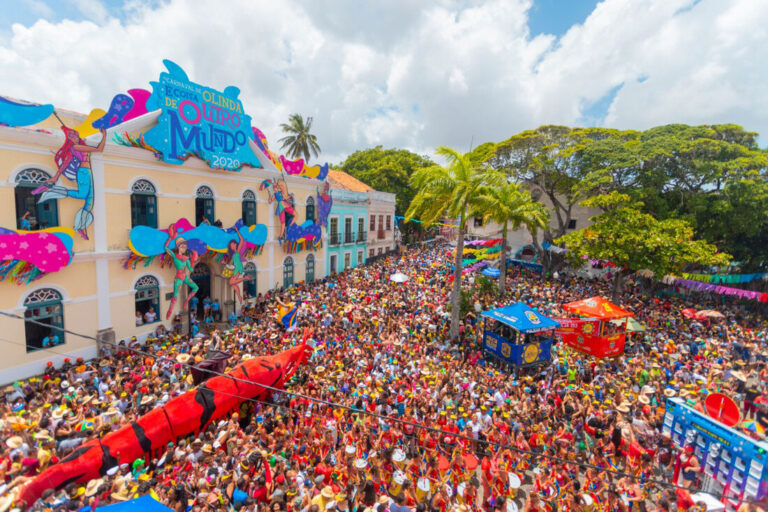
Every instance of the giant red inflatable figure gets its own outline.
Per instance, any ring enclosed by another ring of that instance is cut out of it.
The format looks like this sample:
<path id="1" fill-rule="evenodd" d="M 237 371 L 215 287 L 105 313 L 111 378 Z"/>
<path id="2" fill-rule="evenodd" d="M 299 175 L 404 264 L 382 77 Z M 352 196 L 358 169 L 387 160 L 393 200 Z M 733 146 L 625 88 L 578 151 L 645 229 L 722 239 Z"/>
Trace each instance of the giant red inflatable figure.
<path id="1" fill-rule="evenodd" d="M 284 382 L 292 376 L 299 364 L 306 361 L 312 349 L 303 343 L 277 355 L 249 359 L 241 363 L 225 376 L 218 376 L 154 409 L 137 420 L 99 439 L 94 439 L 79 446 L 73 453 L 47 469 L 25 484 L 18 495 L 16 503 L 31 506 L 47 488 L 58 489 L 72 482 L 83 483 L 104 476 L 109 469 L 119 464 L 132 462 L 138 458 L 149 457 L 162 453 L 169 442 L 204 430 L 208 425 L 229 413 L 246 400 L 263 398 L 271 391 L 263 386 L 282 388 Z M 304 332 L 304 342 L 308 339 L 310 333 Z"/>

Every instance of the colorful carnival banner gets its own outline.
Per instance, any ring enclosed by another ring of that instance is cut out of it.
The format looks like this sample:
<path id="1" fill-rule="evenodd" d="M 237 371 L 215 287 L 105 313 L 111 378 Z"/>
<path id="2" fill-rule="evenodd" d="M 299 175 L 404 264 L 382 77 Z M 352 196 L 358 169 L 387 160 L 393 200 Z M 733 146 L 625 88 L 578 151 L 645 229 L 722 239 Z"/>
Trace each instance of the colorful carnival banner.
<path id="1" fill-rule="evenodd" d="M 161 74 L 158 82 L 151 82 L 153 91 L 147 103 L 148 110 L 161 109 L 158 124 L 145 134 L 146 143 L 159 152 L 166 163 L 180 164 L 193 155 L 208 163 L 210 167 L 233 171 L 240 170 L 243 164 L 259 168 L 261 164 L 249 144 L 252 134 L 251 117 L 245 114 L 242 103 L 238 98 L 240 90 L 230 85 L 222 92 L 191 82 L 181 67 L 169 60 L 163 60 L 168 71 Z"/>
<path id="2" fill-rule="evenodd" d="M 754 300 L 761 302 L 768 302 L 768 293 L 758 292 L 760 291 L 747 290 L 700 282 L 693 280 L 677 278 L 673 276 L 665 276 L 662 282 L 676 286 L 692 290 L 731 296 L 736 296 L 743 299 Z"/>
<path id="3" fill-rule="evenodd" d="M 768 273 L 735 274 L 700 274 L 682 273 L 681 275 L 684 279 L 707 283 L 722 284 L 743 284 L 752 282 L 756 280 L 765 279 L 768 277 Z"/>

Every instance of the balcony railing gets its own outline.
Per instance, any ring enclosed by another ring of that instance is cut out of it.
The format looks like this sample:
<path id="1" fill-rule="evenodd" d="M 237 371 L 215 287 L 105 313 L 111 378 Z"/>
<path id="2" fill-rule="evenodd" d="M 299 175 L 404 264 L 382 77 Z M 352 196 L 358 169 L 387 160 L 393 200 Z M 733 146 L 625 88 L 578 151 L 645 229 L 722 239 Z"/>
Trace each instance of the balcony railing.
<path id="1" fill-rule="evenodd" d="M 367 237 L 366 234 L 367 233 L 363 230 L 358 232 L 357 241 L 358 243 L 363 242 L 365 242 Z"/>
<path id="2" fill-rule="evenodd" d="M 332 232 L 330 235 L 330 245 L 332 246 L 341 244 L 340 243 L 340 233 L 336 232 Z"/>
<path id="3" fill-rule="evenodd" d="M 344 242 L 345 244 L 349 244 L 354 243 L 354 233 L 348 231 L 344 233 Z"/>

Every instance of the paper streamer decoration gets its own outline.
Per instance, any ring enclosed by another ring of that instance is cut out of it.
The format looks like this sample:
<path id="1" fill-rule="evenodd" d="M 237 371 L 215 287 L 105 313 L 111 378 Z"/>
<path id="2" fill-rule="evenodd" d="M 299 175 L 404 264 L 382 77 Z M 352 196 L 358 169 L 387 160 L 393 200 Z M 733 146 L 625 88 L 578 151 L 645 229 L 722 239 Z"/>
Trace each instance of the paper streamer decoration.
<path id="1" fill-rule="evenodd" d="M 556 254 L 564 254 L 567 252 L 566 249 L 556 246 L 546 241 L 543 241 L 541 245 L 543 249 Z"/>
<path id="2" fill-rule="evenodd" d="M 706 283 L 725 284 L 741 284 L 748 283 L 768 277 L 768 273 L 735 274 L 698 274 L 682 273 L 682 278 L 689 280 L 693 280 Z"/>
<path id="3" fill-rule="evenodd" d="M 703 292 L 716 293 L 721 295 L 736 296 L 743 299 L 756 300 L 760 302 L 768 302 L 768 293 L 729 287 L 707 283 L 686 279 L 675 278 L 674 276 L 667 276 L 661 281 L 667 284 L 672 284 L 680 287 Z"/>
<path id="4" fill-rule="evenodd" d="M 15 127 L 21 127 L 33 125 L 41 122 L 48 118 L 54 111 L 54 106 L 50 104 L 41 105 L 37 104 L 15 102 L 7 98 L 0 96 L 0 124 Z"/>

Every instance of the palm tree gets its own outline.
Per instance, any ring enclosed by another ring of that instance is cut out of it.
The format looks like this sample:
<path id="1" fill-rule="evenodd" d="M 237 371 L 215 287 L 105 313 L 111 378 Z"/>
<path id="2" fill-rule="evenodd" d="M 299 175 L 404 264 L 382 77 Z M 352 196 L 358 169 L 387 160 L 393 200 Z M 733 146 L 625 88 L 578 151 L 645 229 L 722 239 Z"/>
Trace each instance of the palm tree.
<path id="1" fill-rule="evenodd" d="M 503 240 L 501 253 L 500 280 L 499 287 L 502 295 L 505 291 L 507 244 L 507 235 L 509 225 L 514 231 L 523 226 L 527 227 L 533 237 L 535 237 L 537 230 L 545 228 L 549 223 L 550 215 L 549 211 L 544 205 L 533 199 L 529 191 L 521 188 L 517 183 L 508 183 L 499 187 L 484 186 L 478 193 L 474 214 L 483 217 L 485 221 L 491 220 L 502 225 L 502 236 Z"/>
<path id="2" fill-rule="evenodd" d="M 310 155 L 310 151 L 316 158 L 321 150 L 317 142 L 316 136 L 310 133 L 313 120 L 311 116 L 304 119 L 299 113 L 294 113 L 289 118 L 289 122 L 281 124 L 282 131 L 288 135 L 279 140 L 283 149 L 288 148 L 288 156 L 293 159 L 303 157 L 305 161 L 309 161 Z"/>
<path id="3" fill-rule="evenodd" d="M 491 171 L 472 154 L 462 154 L 449 147 L 439 146 L 435 152 L 447 160 L 448 167 L 433 166 L 417 170 L 410 178 L 410 184 L 417 192 L 405 215 L 406 218 L 419 218 L 427 228 L 444 217 L 459 218 L 459 228 L 455 259 L 454 280 L 451 301 L 451 314 L 450 337 L 456 340 L 459 331 L 461 284 L 464 237 L 466 233 L 466 225 L 470 210 L 476 207 L 477 192 L 487 186 L 503 186 L 503 176 L 495 171 Z"/>

